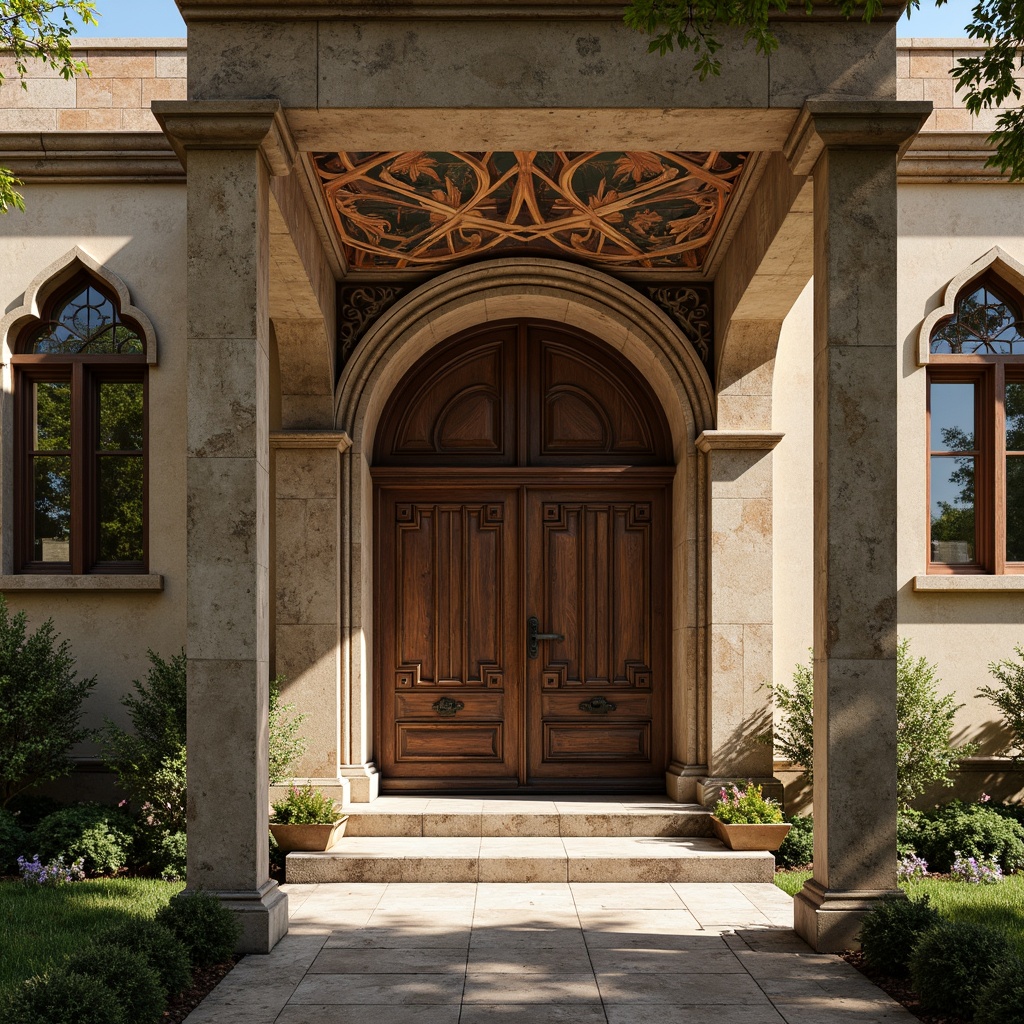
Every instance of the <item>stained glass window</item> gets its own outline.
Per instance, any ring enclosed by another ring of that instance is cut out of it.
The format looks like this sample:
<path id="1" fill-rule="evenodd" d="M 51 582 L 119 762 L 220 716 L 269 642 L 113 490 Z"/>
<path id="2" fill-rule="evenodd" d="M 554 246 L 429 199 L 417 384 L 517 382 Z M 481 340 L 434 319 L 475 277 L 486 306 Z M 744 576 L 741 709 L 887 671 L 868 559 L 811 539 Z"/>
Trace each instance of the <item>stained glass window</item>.
<path id="1" fill-rule="evenodd" d="M 1024 355 L 1024 329 L 1019 308 L 1002 294 L 987 280 L 970 286 L 971 290 L 958 296 L 955 315 L 943 322 L 933 331 L 930 342 L 931 354 L 978 355 Z"/>

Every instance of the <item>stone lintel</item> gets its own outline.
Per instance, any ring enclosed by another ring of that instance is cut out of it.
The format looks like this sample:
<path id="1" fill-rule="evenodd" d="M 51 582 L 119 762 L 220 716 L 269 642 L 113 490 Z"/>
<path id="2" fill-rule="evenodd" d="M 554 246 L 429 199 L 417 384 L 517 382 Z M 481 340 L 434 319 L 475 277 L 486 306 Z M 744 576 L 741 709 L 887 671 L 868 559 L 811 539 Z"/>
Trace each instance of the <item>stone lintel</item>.
<path id="1" fill-rule="evenodd" d="M 828 890 L 815 879 L 809 879 L 794 899 L 794 929 L 818 953 L 837 952 L 861 947 L 858 938 L 862 921 L 881 901 L 892 898 L 907 899 L 903 890 L 858 890 L 854 891 Z"/>
<path id="2" fill-rule="evenodd" d="M 72 182 L 81 183 L 129 182 L 133 183 L 184 182 L 185 177 L 181 162 L 165 136 L 156 131 L 148 132 L 43 132 L 0 133 L 0 161 L 19 179 L 30 183 Z"/>
<path id="3" fill-rule="evenodd" d="M 815 97 L 806 100 L 783 150 L 794 175 L 810 174 L 823 150 L 829 148 L 905 151 L 932 111 L 932 101 L 871 100 Z"/>
<path id="4" fill-rule="evenodd" d="M 988 160 L 996 153 L 988 132 L 945 132 L 923 131 L 913 139 L 903 155 L 898 168 L 898 183 L 903 184 L 1021 184 L 1009 181 L 1008 173 L 988 165 Z"/>
<path id="5" fill-rule="evenodd" d="M 717 450 L 753 450 L 772 451 L 785 435 L 779 432 L 757 430 L 753 431 L 731 430 L 705 430 L 697 438 L 694 445 L 702 452 L 707 453 Z"/>
<path id="6" fill-rule="evenodd" d="M 290 173 L 297 157 L 297 150 L 283 113 L 282 104 L 277 100 L 191 101 L 166 100 L 152 102 L 152 112 L 170 140 L 183 165 L 187 165 L 187 155 L 190 150 L 260 150 L 272 176 L 284 176 Z"/>
<path id="7" fill-rule="evenodd" d="M 61 574 L 27 574 L 0 574 L 0 591 L 85 591 L 89 592 L 106 591 L 159 592 L 163 590 L 163 575 L 150 573 L 136 574 L 87 574 L 83 575 Z"/>
<path id="8" fill-rule="evenodd" d="M 351 439 L 347 432 L 341 431 L 294 430 L 271 431 L 270 438 L 270 446 L 272 450 L 293 449 L 329 449 L 334 448 L 343 453 L 351 447 Z"/>

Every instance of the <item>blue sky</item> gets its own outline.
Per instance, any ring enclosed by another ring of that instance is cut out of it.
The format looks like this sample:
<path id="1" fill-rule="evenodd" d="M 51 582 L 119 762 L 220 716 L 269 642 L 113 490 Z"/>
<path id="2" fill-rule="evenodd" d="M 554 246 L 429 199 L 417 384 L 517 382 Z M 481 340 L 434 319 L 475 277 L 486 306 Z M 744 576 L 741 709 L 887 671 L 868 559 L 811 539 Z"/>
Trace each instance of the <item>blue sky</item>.
<path id="1" fill-rule="evenodd" d="M 97 7 L 102 16 L 97 26 L 89 26 L 81 32 L 81 36 L 104 37 L 154 37 L 185 36 L 185 27 L 173 0 L 98 0 Z M 921 0 L 921 8 L 909 19 L 902 19 L 898 28 L 899 36 L 942 37 L 957 37 L 963 35 L 963 26 L 969 19 L 974 0 L 954 0 L 937 9 L 932 0 Z"/>

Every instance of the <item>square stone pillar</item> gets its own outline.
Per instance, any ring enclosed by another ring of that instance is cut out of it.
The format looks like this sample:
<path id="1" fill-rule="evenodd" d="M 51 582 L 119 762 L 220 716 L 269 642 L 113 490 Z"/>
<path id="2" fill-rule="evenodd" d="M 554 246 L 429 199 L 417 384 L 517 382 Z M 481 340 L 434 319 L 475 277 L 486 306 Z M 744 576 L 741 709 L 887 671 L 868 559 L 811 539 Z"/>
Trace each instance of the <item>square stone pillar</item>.
<path id="1" fill-rule="evenodd" d="M 287 931 L 287 898 L 269 878 L 267 733 L 269 646 L 269 423 L 268 202 L 270 173 L 288 173 L 295 156 L 276 100 L 231 104 L 174 101 L 154 104 L 154 112 L 187 167 L 187 316 L 187 604 L 188 888 L 213 892 L 240 918 L 240 952 L 268 952 Z"/>
<path id="2" fill-rule="evenodd" d="M 814 876 L 796 897 L 795 920 L 798 933 L 819 952 L 855 947 L 861 920 L 879 899 L 900 894 L 896 877 L 896 617 L 897 384 L 898 380 L 896 170 L 899 151 L 919 130 L 930 110 L 930 103 L 889 101 L 807 101 L 789 151 L 797 171 L 813 171 L 814 189 Z"/>
<path id="3" fill-rule="evenodd" d="M 722 786 L 749 781 L 760 783 L 765 793 L 781 800 L 783 787 L 773 776 L 773 753 L 770 741 L 772 717 L 771 702 L 773 610 L 772 451 L 783 435 L 767 431 L 703 431 L 695 444 L 706 456 L 709 548 L 708 553 L 708 627 L 707 776 L 698 780 L 697 798 L 701 803 L 714 804 Z"/>
<path id="4" fill-rule="evenodd" d="M 343 706 L 341 680 L 339 547 L 341 454 L 351 445 L 348 435 L 341 431 L 285 430 L 271 434 L 275 489 L 275 671 L 285 677 L 281 696 L 306 718 L 299 730 L 308 747 L 296 767 L 296 784 L 312 784 L 343 805 L 350 800 L 350 782 L 339 771 L 343 746 L 342 727 L 349 710 Z"/>

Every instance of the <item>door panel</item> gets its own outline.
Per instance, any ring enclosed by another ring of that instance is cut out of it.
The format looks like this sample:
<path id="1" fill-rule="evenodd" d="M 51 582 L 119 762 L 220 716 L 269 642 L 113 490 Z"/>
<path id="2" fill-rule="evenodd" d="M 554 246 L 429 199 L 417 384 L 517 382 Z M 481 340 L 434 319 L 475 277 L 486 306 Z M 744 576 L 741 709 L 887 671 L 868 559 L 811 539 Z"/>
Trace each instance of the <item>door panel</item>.
<path id="1" fill-rule="evenodd" d="M 439 487 L 380 487 L 377 504 L 378 568 L 378 670 L 381 682 L 381 764 L 388 778 L 435 778 L 453 786 L 467 776 L 516 780 L 518 771 L 520 680 L 519 607 L 519 544 L 518 489 L 462 487 L 454 495 Z"/>
<path id="2" fill-rule="evenodd" d="M 592 484 L 584 488 L 528 489 L 526 501 L 526 611 L 539 619 L 540 631 L 561 636 L 540 641 L 538 657 L 526 659 L 528 777 L 534 781 L 562 778 L 656 778 L 665 770 L 666 648 L 666 498 L 664 488 L 648 487 L 621 489 Z"/>

